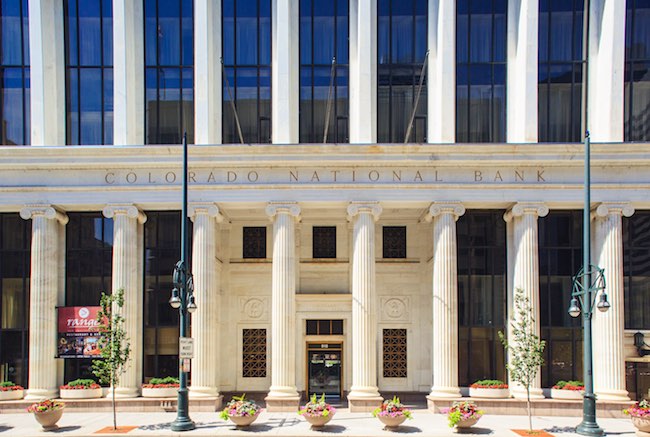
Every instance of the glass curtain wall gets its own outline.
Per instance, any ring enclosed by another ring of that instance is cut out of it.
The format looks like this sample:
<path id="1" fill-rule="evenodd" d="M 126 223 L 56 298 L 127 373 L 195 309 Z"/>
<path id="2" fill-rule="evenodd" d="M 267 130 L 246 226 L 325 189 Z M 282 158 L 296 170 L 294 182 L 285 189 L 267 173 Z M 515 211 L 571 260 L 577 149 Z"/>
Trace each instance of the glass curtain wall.
<path id="1" fill-rule="evenodd" d="M 466 387 L 480 379 L 498 379 L 505 380 L 505 360 L 504 349 L 498 338 L 498 331 L 505 331 L 506 317 L 506 224 L 503 218 L 503 211 L 469 210 L 457 221 L 459 325 L 459 384 Z"/>
<path id="2" fill-rule="evenodd" d="M 648 141 L 650 137 L 650 0 L 627 0 L 625 60 L 625 83 L 624 87 L 625 111 L 625 141 Z"/>
<path id="3" fill-rule="evenodd" d="M 348 38 L 349 6 L 347 0 L 301 0 L 300 7 L 300 143 L 348 143 L 348 111 L 349 107 L 348 92 L 348 53 L 349 49 Z M 327 137 L 324 138 L 326 124 L 328 128 Z M 326 111 L 330 101 L 330 112 Z M 333 69 L 333 58 L 336 64 Z M 330 82 L 332 86 L 330 95 Z"/>
<path id="4" fill-rule="evenodd" d="M 113 52 L 112 0 L 64 0 L 65 57 L 66 67 L 66 142 L 70 145 L 97 145 L 113 143 Z"/>
<path id="5" fill-rule="evenodd" d="M 101 212 L 68 213 L 69 221 L 66 227 L 66 277 L 65 306 L 99 306 L 102 291 L 111 294 L 112 275 L 113 220 L 103 216 Z M 65 371 L 64 378 L 66 383 L 77 378 L 96 378 L 92 373 L 92 360 L 83 358 L 70 358 L 65 360 Z"/>
<path id="6" fill-rule="evenodd" d="M 378 30 L 377 49 L 378 53 L 377 64 L 378 83 L 377 100 L 377 137 L 379 143 L 403 143 L 405 138 L 419 87 L 420 78 L 427 49 L 427 0 L 378 0 Z M 408 142 L 422 143 L 426 141 L 427 106 L 426 73 Z"/>
<path id="7" fill-rule="evenodd" d="M 28 0 L 0 0 L 0 145 L 30 145 L 30 90 L 28 4 Z"/>
<path id="8" fill-rule="evenodd" d="M 507 0 L 457 0 L 456 79 L 457 84 L 456 97 L 456 142 L 505 142 L 506 132 L 506 79 L 507 45 L 506 31 L 507 21 Z"/>
<path id="9" fill-rule="evenodd" d="M 545 363 L 542 367 L 542 387 L 550 387 L 560 380 L 582 380 L 583 375 L 581 318 L 572 318 L 567 311 L 571 296 L 573 283 L 572 278 L 582 266 L 582 236 L 583 222 L 582 211 L 551 211 L 547 216 L 538 220 L 539 232 L 539 269 L 541 336 L 546 342 L 545 355 Z"/>
<path id="10" fill-rule="evenodd" d="M 580 142 L 582 137 L 582 96 L 583 64 L 583 22 L 584 0 L 539 0 L 539 83 L 538 87 L 539 123 L 539 142 Z"/>
<path id="11" fill-rule="evenodd" d="M 650 330 L 650 314 L 648 310 L 650 306 L 650 211 L 637 211 L 634 215 L 628 218 L 623 217 L 624 281 L 625 294 L 624 298 L 625 306 L 625 329 Z"/>
<path id="12" fill-rule="evenodd" d="M 222 0 L 223 31 L 222 46 L 225 73 L 223 83 L 223 143 L 240 143 L 233 105 L 236 109 L 245 143 L 271 143 L 271 0 Z"/>
<path id="13" fill-rule="evenodd" d="M 31 251 L 31 221 L 23 220 L 18 213 L 1 213 L 0 218 L 0 381 L 12 381 L 17 384 L 27 387 L 28 374 L 27 369 L 29 345 L 29 294 Z"/>
<path id="14" fill-rule="evenodd" d="M 194 85 L 193 0 L 144 0 L 145 30 L 145 106 L 146 144 L 178 144 L 182 142 L 183 133 L 187 131 L 188 143 L 194 143 Z"/>

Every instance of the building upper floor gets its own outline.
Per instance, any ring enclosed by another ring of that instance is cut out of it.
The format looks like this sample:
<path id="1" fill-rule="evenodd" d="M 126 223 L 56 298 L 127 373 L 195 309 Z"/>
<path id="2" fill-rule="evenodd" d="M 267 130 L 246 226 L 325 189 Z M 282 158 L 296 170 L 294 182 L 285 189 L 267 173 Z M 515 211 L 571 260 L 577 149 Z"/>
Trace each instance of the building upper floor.
<path id="1" fill-rule="evenodd" d="M 650 77 L 647 73 L 650 56 L 650 5 L 647 1 L 521 0 L 191 0 L 3 0 L 0 4 L 1 53 L 0 60 L 0 109 L 2 145 L 132 145 L 180 143 L 184 131 L 194 144 L 403 143 L 513 143 L 580 142 L 586 129 L 597 142 L 647 141 L 649 136 Z"/>

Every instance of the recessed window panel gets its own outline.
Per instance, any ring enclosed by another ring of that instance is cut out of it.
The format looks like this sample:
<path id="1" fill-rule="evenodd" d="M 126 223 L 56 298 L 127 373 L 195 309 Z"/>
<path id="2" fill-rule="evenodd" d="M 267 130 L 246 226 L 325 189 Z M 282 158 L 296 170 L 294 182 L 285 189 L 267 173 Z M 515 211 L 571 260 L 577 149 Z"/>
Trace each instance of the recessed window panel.
<path id="1" fill-rule="evenodd" d="M 383 258 L 389 259 L 392 258 L 407 258 L 406 245 L 406 226 L 385 226 L 382 228 L 383 232 L 382 245 L 383 243 Z"/>
<path id="2" fill-rule="evenodd" d="M 267 376 L 267 329 L 243 329 L 242 334 L 242 377 L 247 378 L 258 378 Z"/>
<path id="3" fill-rule="evenodd" d="M 650 329 L 650 316 L 647 310 L 650 306 L 650 211 L 636 211 L 632 217 L 623 217 L 623 245 L 624 253 L 623 266 L 625 297 L 625 329 L 645 330 Z"/>
<path id="4" fill-rule="evenodd" d="M 408 376 L 407 365 L 407 329 L 383 329 L 383 346 L 382 350 L 383 354 L 383 378 L 405 378 Z"/>
<path id="5" fill-rule="evenodd" d="M 258 258 L 262 259 L 266 258 L 266 227 L 243 227 L 243 258 Z"/>
<path id="6" fill-rule="evenodd" d="M 306 335 L 343 335 L 343 320 L 339 319 L 329 320 L 331 319 L 324 319 L 320 320 L 306 320 Z"/>
<path id="7" fill-rule="evenodd" d="M 650 37 L 647 30 L 650 26 L 650 3 L 643 0 L 627 0 L 626 4 L 625 67 L 624 89 L 625 109 L 624 115 L 625 125 L 625 141 L 648 141 L 650 137 L 650 120 L 647 115 L 650 110 Z"/>
<path id="8" fill-rule="evenodd" d="M 313 258 L 336 258 L 336 226 L 313 226 Z"/>

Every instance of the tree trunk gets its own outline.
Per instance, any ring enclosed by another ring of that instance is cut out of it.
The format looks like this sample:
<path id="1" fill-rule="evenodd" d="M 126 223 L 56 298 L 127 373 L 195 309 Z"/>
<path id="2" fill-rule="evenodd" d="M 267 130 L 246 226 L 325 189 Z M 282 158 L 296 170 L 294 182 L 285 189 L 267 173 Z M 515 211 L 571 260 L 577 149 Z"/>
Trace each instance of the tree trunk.
<path id="1" fill-rule="evenodd" d="M 530 384 L 528 384 L 526 388 L 527 390 L 527 410 L 529 422 L 529 431 L 531 434 L 533 430 L 532 423 L 531 405 L 530 398 Z"/>
<path id="2" fill-rule="evenodd" d="M 116 409 L 115 392 L 115 388 L 114 379 L 111 384 L 112 388 L 112 400 L 113 418 L 114 430 L 117 430 L 116 413 Z"/>

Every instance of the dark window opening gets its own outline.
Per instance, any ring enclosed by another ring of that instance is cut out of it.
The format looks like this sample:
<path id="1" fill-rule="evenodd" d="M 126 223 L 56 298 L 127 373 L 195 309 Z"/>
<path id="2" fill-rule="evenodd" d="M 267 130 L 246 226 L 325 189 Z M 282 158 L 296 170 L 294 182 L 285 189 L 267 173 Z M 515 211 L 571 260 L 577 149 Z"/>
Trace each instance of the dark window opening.
<path id="1" fill-rule="evenodd" d="M 306 320 L 306 335 L 343 335 L 343 319 L 336 319 L 334 320 Z"/>
<path id="2" fill-rule="evenodd" d="M 623 269 L 624 279 L 625 329 L 646 330 L 650 329 L 650 312 L 646 309 L 650 308 L 650 211 L 637 211 L 632 217 L 623 217 Z"/>
<path id="3" fill-rule="evenodd" d="M 266 227 L 243 227 L 243 258 L 248 259 L 262 259 L 266 258 Z"/>
<path id="4" fill-rule="evenodd" d="M 383 236 L 382 240 L 383 246 L 383 258 L 388 259 L 404 259 L 407 257 L 406 246 L 406 226 L 383 226 Z"/>
<path id="5" fill-rule="evenodd" d="M 336 226 L 327 227 L 323 227 L 313 226 L 313 258 L 336 258 Z"/>

